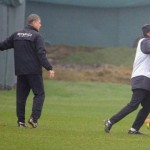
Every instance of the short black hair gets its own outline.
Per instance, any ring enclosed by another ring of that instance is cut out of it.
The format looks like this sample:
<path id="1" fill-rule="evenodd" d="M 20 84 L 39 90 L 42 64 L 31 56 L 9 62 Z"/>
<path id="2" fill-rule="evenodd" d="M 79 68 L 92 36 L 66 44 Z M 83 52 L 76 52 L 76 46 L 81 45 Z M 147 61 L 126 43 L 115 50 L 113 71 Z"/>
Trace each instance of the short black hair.
<path id="1" fill-rule="evenodd" d="M 146 24 L 142 27 L 143 35 L 146 36 L 147 36 L 147 33 L 150 32 L 150 24 Z"/>

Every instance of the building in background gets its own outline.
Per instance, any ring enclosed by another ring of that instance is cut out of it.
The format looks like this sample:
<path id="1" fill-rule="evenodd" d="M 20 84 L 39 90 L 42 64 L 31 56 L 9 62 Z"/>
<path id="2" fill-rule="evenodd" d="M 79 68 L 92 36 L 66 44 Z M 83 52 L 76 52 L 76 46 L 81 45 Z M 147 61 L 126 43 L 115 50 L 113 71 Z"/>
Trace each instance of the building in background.
<path id="1" fill-rule="evenodd" d="M 42 19 L 43 25 L 40 32 L 41 32 L 46 42 L 55 45 L 59 45 L 61 44 L 66 45 L 79 46 L 102 47 L 133 47 L 139 37 L 141 37 L 142 33 L 140 30 L 144 23 L 145 24 L 150 23 L 150 1 L 148 0 L 111 0 L 113 1 L 107 0 L 0 0 L 0 41 L 5 39 L 8 36 L 15 31 L 23 28 L 25 19 L 30 13 L 36 13 L 40 15 Z M 14 64 L 13 49 L 8 51 L 0 52 L 0 89 L 8 89 L 12 87 L 16 83 L 16 79 L 14 73 Z"/>
<path id="2" fill-rule="evenodd" d="M 141 35 L 140 29 L 143 24 L 150 23 L 150 17 L 149 19 L 150 11 L 150 0 L 116 0 L 109 1 L 111 0 L 26 0 L 26 15 L 31 13 L 35 13 L 39 14 L 42 18 L 43 26 L 41 31 L 46 41 L 52 44 L 61 44 L 72 45 L 89 46 L 112 47 L 133 47 L 136 41 Z"/>
<path id="3" fill-rule="evenodd" d="M 23 0 L 0 0 L 0 21 L 1 19 L 0 28 L 0 41 L 4 40 L 6 37 L 10 35 L 15 31 L 23 28 L 24 24 L 25 8 L 25 1 Z M 7 51 L 0 51 L 0 89 L 9 89 L 13 87 L 15 85 L 16 81 L 15 75 L 14 72 L 14 54 L 13 50 L 9 50 Z"/>

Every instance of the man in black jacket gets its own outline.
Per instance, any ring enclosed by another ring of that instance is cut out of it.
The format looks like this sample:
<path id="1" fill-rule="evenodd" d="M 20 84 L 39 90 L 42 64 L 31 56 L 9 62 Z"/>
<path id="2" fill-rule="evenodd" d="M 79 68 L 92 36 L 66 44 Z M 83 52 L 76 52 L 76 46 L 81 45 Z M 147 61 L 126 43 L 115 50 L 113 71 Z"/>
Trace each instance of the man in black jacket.
<path id="1" fill-rule="evenodd" d="M 42 71 L 42 67 L 43 67 L 48 71 L 50 78 L 54 78 L 54 73 L 53 69 L 46 56 L 43 39 L 42 38 L 38 31 L 40 30 L 41 25 L 41 21 L 40 17 L 36 14 L 32 14 L 27 17 L 27 25 L 23 30 L 15 32 L 12 35 L 2 42 L 0 42 L 0 49 L 1 51 L 9 49 L 14 48 L 15 69 L 15 73 L 17 77 L 16 102 L 16 106 L 18 121 L 17 120 L 18 126 L 19 127 L 28 127 L 26 123 L 25 122 L 25 111 L 26 101 L 28 96 L 30 92 L 31 89 L 34 95 L 33 101 L 32 112 L 28 122 L 35 129 L 38 125 L 38 119 L 40 118 L 44 101 L 45 97 L 45 94 L 43 84 Z"/>

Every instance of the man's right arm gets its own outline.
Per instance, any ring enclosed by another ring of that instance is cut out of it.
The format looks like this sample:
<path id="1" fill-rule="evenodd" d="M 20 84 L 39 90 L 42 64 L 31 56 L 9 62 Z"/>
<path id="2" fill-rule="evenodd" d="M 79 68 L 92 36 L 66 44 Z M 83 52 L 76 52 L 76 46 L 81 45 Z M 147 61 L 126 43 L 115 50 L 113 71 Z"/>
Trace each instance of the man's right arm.
<path id="1" fill-rule="evenodd" d="M 46 50 L 45 49 L 43 40 L 41 36 L 39 35 L 36 40 L 36 50 L 37 56 L 42 66 L 48 71 L 50 79 L 51 77 L 52 79 L 55 75 L 55 73 L 52 66 L 49 62 L 46 56 Z"/>
<path id="2" fill-rule="evenodd" d="M 150 54 L 150 38 L 148 38 L 144 39 L 141 43 L 141 51 L 145 54 Z"/>
<path id="3" fill-rule="evenodd" d="M 37 36 L 35 46 L 36 44 L 36 53 L 41 65 L 47 70 L 50 71 L 48 70 L 53 70 L 53 69 L 46 56 L 46 50 L 45 49 L 43 40 L 41 36 L 39 36 L 41 35 Z"/>

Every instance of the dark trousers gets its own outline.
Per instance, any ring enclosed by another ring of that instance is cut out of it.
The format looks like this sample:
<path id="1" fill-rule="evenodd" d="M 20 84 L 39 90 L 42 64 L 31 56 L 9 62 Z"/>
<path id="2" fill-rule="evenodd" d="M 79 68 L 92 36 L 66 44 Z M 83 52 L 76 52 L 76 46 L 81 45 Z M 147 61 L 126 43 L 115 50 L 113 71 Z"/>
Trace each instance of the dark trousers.
<path id="1" fill-rule="evenodd" d="M 142 106 L 142 107 L 139 111 L 135 120 L 132 126 L 132 128 L 137 129 L 135 130 L 139 130 L 140 128 L 143 124 L 150 111 L 150 91 L 145 90 L 141 89 L 137 89 L 139 90 L 133 90 L 133 92 L 131 100 L 128 104 L 117 113 L 113 116 L 110 119 L 111 123 L 114 124 L 116 123 L 132 112 L 138 108 L 139 104 L 143 105 Z"/>
<path id="2" fill-rule="evenodd" d="M 35 121 L 36 121 L 40 118 L 44 101 L 45 97 L 43 82 L 42 75 L 21 75 L 17 76 L 17 83 L 16 100 L 16 111 L 18 119 L 18 122 L 24 122 L 25 120 L 25 109 L 27 98 L 30 92 L 31 89 L 34 95 L 32 109 L 31 117 L 33 117 Z"/>

